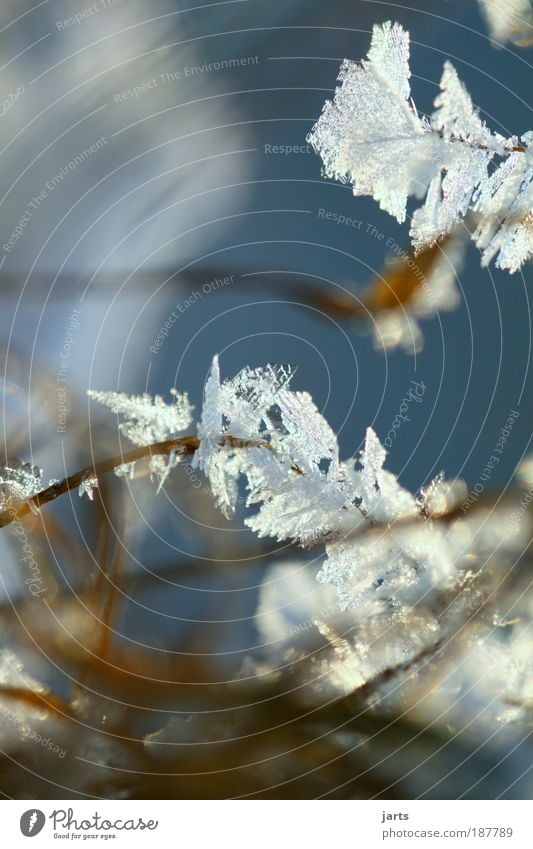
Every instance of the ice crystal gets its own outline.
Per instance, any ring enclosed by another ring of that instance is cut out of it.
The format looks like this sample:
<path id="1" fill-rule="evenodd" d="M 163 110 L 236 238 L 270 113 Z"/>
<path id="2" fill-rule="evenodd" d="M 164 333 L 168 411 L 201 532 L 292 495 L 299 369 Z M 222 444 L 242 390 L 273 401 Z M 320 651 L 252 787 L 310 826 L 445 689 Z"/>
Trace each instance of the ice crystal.
<path id="1" fill-rule="evenodd" d="M 344 508 L 348 499 L 343 489 L 336 436 L 315 406 L 307 392 L 291 392 L 287 387 L 293 373 L 290 368 L 268 366 L 256 369 L 245 368 L 233 379 L 220 383 L 218 362 L 215 357 L 206 385 L 204 407 L 198 433 L 203 442 L 193 461 L 208 477 L 217 502 L 227 516 L 235 510 L 238 496 L 237 479 L 243 474 L 247 481 L 247 506 L 258 505 L 259 511 L 245 521 L 260 536 L 270 535 L 282 539 L 296 539 L 305 543 L 328 533 L 335 514 Z M 246 445 L 236 448 L 222 441 L 227 434 L 245 441 Z"/>
<path id="2" fill-rule="evenodd" d="M 474 236 L 476 243 L 482 251 L 482 264 L 487 265 L 498 253 L 497 265 L 512 272 L 516 271 L 533 253 L 533 153 L 529 147 L 523 152 L 513 152 L 479 189 L 475 199 L 474 209 L 482 215 Z M 530 145 L 533 140 L 533 132 L 524 134 L 524 141 Z"/>
<path id="3" fill-rule="evenodd" d="M 174 388 L 169 391 L 173 398 L 172 402 L 166 403 L 162 397 L 156 394 L 153 399 L 150 395 L 132 396 L 118 392 L 89 390 L 87 395 L 105 406 L 122 418 L 119 424 L 119 429 L 129 441 L 138 446 L 144 446 L 167 440 L 184 431 L 192 421 L 192 409 L 186 394 L 179 394 Z M 150 461 L 149 467 L 151 472 L 164 482 L 170 465 L 178 460 L 174 457 L 167 461 L 161 456 L 154 456 Z M 117 468 L 118 476 L 133 476 L 133 464 L 126 464 Z"/>
<path id="4" fill-rule="evenodd" d="M 357 689 L 377 680 L 385 670 L 399 670 L 410 667 L 412 662 L 426 651 L 431 651 L 439 641 L 440 633 L 439 623 L 431 614 L 407 610 L 402 610 L 375 617 L 368 618 L 359 626 L 355 640 L 349 635 L 340 635 L 332 624 L 318 620 L 317 627 L 333 649 L 333 660 L 328 660 L 325 670 L 330 686 L 343 694 L 350 693 Z"/>
<path id="5" fill-rule="evenodd" d="M 326 102 L 322 115 L 309 136 L 309 141 L 322 158 L 326 175 L 352 184 L 355 195 L 372 195 L 385 210 L 401 221 L 405 220 L 407 196 L 422 193 L 431 177 L 433 156 L 442 148 L 442 141 L 431 132 L 410 103 L 409 37 L 399 24 L 387 24 L 375 28 L 368 59 L 359 64 L 345 59 L 338 78 L 341 83 L 332 102 Z"/>
<path id="6" fill-rule="evenodd" d="M 133 443 L 140 446 L 163 441 L 184 430 L 191 423 L 191 408 L 186 396 L 178 394 L 176 390 L 171 389 L 170 393 L 173 397 L 172 403 L 166 403 L 162 397 L 156 394 L 154 398 L 147 394 L 140 396 L 129 396 L 123 393 L 89 390 L 88 395 L 117 414 L 124 417 L 119 426 L 122 433 Z"/>
<path id="7" fill-rule="evenodd" d="M 425 198 L 425 204 L 414 212 L 410 234 L 416 251 L 422 251 L 449 234 L 473 207 L 481 214 L 481 222 L 474 238 L 481 249 L 485 264 L 498 253 L 496 264 L 513 272 L 533 254 L 531 212 L 531 135 L 526 133 L 520 145 L 516 137 L 505 138 L 489 130 L 476 111 L 470 97 L 451 63 L 445 62 L 434 112 L 429 120 L 419 116 L 410 97 L 409 36 L 400 24 L 375 25 L 369 55 L 360 64 L 346 60 L 341 67 L 338 87 L 333 101 L 326 102 L 321 116 L 307 138 L 322 159 L 326 176 L 352 184 L 354 195 L 369 195 L 400 222 L 405 221 L 407 197 Z M 493 176 L 489 176 L 489 168 L 496 157 L 507 157 Z"/>
<path id="8" fill-rule="evenodd" d="M 4 466 L 0 467 L 0 510 L 4 510 L 11 502 L 26 500 L 31 498 L 42 489 L 42 470 L 36 466 L 32 466 L 28 463 L 23 463 L 15 458 L 10 458 Z"/>
<path id="9" fill-rule="evenodd" d="M 422 529 L 420 540 L 411 540 L 405 528 L 402 546 L 397 540 L 393 546 L 399 550 L 392 559 L 394 576 L 387 580 L 379 558 L 392 547 L 388 538 L 379 546 L 375 540 L 358 542 L 350 537 L 362 527 L 420 518 L 423 509 L 415 497 L 401 486 L 394 475 L 383 468 L 386 452 L 375 433 L 369 428 L 358 462 L 340 462 L 336 436 L 306 393 L 288 389 L 290 371 L 281 368 L 245 369 L 235 378 L 221 382 L 216 358 L 206 384 L 204 409 L 199 431 L 202 442 L 194 461 L 208 476 L 214 496 L 226 515 L 234 510 L 237 502 L 239 476 L 245 477 L 247 492 L 246 505 L 258 508 L 244 522 L 260 536 L 272 536 L 279 540 L 293 540 L 305 545 L 328 539 L 328 561 L 321 572 L 321 579 L 335 584 L 342 597 L 344 581 L 350 585 L 349 594 L 352 599 L 372 585 L 380 573 L 388 589 L 415 581 L 422 564 L 426 564 L 433 578 L 440 577 L 443 569 L 439 551 L 431 552 L 437 537 Z M 223 438 L 228 434 L 245 440 L 244 446 L 235 447 Z M 361 591 L 352 586 L 352 573 L 358 569 Z"/>
<path id="10" fill-rule="evenodd" d="M 90 500 L 94 500 L 94 491 L 98 486 L 98 478 L 94 475 L 89 475 L 83 479 L 81 483 L 78 488 L 78 492 L 79 496 L 87 495 Z"/>
<path id="11" fill-rule="evenodd" d="M 417 251 L 429 246 L 442 236 L 450 233 L 459 218 L 464 218 L 470 206 L 474 189 L 487 178 L 488 164 L 496 152 L 502 152 L 502 145 L 488 130 L 475 111 L 471 99 L 451 63 L 446 62 L 440 84 L 441 92 L 435 101 L 436 110 L 431 119 L 431 132 L 440 134 L 443 140 L 441 161 L 435 163 L 436 174 L 429 185 L 425 205 L 414 212 L 410 234 Z"/>

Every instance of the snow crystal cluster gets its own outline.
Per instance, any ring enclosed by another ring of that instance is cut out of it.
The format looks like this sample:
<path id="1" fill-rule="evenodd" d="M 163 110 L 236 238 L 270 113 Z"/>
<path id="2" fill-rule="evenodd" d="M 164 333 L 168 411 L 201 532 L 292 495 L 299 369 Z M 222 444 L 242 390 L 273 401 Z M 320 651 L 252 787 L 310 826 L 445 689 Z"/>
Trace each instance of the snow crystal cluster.
<path id="1" fill-rule="evenodd" d="M 408 196 L 425 198 L 425 203 L 413 213 L 410 235 L 416 251 L 422 251 L 452 232 L 453 228 L 471 211 L 477 214 L 478 225 L 472 237 L 482 252 L 482 264 L 486 265 L 496 256 L 496 266 L 515 272 L 533 253 L 532 181 L 533 173 L 532 133 L 526 133 L 520 141 L 517 137 L 506 138 L 489 130 L 476 111 L 469 95 L 451 63 L 445 64 L 433 115 L 428 119 L 419 115 L 411 99 L 409 57 L 409 34 L 400 25 L 388 23 L 374 26 L 371 45 L 367 58 L 360 63 L 345 60 L 341 67 L 338 87 L 333 101 L 326 102 L 321 116 L 307 138 L 322 159 L 326 176 L 352 184 L 354 195 L 369 195 L 400 222 L 405 221 Z"/>
<path id="2" fill-rule="evenodd" d="M 440 475 L 416 497 L 402 487 L 394 474 L 384 468 L 386 452 L 372 428 L 367 430 L 364 447 L 357 461 L 340 461 L 336 436 L 306 393 L 289 390 L 290 369 L 276 367 L 242 370 L 235 378 L 221 382 L 216 358 L 206 384 L 204 409 L 199 429 L 201 444 L 193 462 L 207 474 L 215 498 L 227 516 L 238 505 L 238 481 L 242 475 L 246 482 L 246 505 L 256 510 L 243 521 L 259 535 L 297 542 L 305 546 L 324 541 L 327 556 L 317 578 L 337 589 L 342 610 L 353 608 L 362 600 L 382 600 L 395 605 L 412 604 L 436 590 L 454 586 L 459 576 L 478 563 L 488 564 L 496 542 L 487 516 L 483 513 L 447 525 L 438 520 L 463 501 L 467 490 L 461 481 L 446 483 Z M 514 529 L 499 546 L 521 549 L 526 527 Z M 228 435 L 245 442 L 237 448 L 227 439 Z"/>
<path id="3" fill-rule="evenodd" d="M 227 517 L 241 504 L 250 509 L 243 521 L 260 537 L 268 536 L 307 547 L 319 543 L 325 544 L 326 557 L 317 579 L 336 588 L 341 610 L 352 610 L 360 604 L 416 605 L 419 600 L 453 587 L 461 576 L 478 564 L 488 565 L 495 547 L 502 553 L 506 546 L 520 551 L 527 523 L 513 527 L 503 540 L 482 510 L 449 524 L 439 521 L 466 498 L 466 489 L 462 481 L 446 482 L 441 475 L 415 496 L 402 487 L 394 474 L 384 468 L 386 452 L 372 428 L 368 428 L 363 448 L 356 460 L 340 461 L 337 437 L 308 394 L 288 388 L 294 371 L 289 367 L 245 368 L 233 378 L 221 381 L 218 360 L 215 356 L 205 387 L 203 408 L 198 430 L 199 444 L 192 463 L 206 474 L 216 502 Z M 91 396 L 129 417 L 120 427 L 138 444 L 146 444 L 150 438 L 160 440 L 187 426 L 191 409 L 184 397 L 169 409 L 159 398 L 152 404 L 145 398 L 131 399 L 111 393 L 90 392 Z M 169 470 L 161 456 L 159 475 Z"/>
<path id="4" fill-rule="evenodd" d="M 16 459 L 11 457 L 4 466 L 0 467 L 0 510 L 4 510 L 8 507 L 10 503 L 29 499 L 39 492 L 42 487 L 42 470 L 28 463 L 23 463 Z"/>

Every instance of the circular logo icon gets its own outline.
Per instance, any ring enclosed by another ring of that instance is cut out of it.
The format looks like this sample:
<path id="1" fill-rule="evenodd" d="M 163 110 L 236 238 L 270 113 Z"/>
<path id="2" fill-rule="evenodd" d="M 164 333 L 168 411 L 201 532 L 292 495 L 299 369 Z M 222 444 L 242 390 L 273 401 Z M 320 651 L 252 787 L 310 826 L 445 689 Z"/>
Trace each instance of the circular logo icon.
<path id="1" fill-rule="evenodd" d="M 30 809 L 23 813 L 20 819 L 20 828 L 23 835 L 27 837 L 33 837 L 40 833 L 45 824 L 46 818 L 44 813 L 38 809 Z"/>

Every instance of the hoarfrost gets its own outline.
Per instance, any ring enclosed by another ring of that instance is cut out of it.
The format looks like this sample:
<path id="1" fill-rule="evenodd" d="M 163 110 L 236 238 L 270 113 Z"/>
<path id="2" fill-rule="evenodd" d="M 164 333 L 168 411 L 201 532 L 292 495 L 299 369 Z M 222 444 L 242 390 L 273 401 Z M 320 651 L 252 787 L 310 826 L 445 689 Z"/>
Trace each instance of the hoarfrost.
<path id="1" fill-rule="evenodd" d="M 325 176 L 353 185 L 353 195 L 369 195 L 401 223 L 405 220 L 407 197 L 425 198 L 425 204 L 414 211 L 410 233 L 416 251 L 425 250 L 452 232 L 453 228 L 474 208 L 482 216 L 474 239 L 483 252 L 483 263 L 487 264 L 498 253 L 497 265 L 514 273 L 533 254 L 532 163 L 529 147 L 533 137 L 527 132 L 520 143 L 516 137 L 505 138 L 490 131 L 479 116 L 467 91 L 450 62 L 445 63 L 434 112 L 430 120 L 420 117 L 410 97 L 409 35 L 400 25 L 388 23 L 375 25 L 368 57 L 359 64 L 346 60 L 342 64 L 334 100 L 326 102 L 322 114 L 307 138 L 322 159 Z M 492 176 L 489 169 L 497 156 L 504 159 Z"/>

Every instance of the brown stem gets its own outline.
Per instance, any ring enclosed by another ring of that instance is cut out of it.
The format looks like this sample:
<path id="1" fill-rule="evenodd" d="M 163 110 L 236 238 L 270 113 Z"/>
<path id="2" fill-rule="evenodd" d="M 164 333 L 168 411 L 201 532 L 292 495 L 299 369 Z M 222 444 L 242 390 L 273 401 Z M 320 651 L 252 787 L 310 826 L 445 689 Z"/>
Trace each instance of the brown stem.
<path id="1" fill-rule="evenodd" d="M 20 686 L 15 686 L 0 684 L 0 694 L 2 697 L 9 698 L 34 708 L 41 709 L 46 708 L 58 714 L 65 716 L 73 716 L 74 714 L 69 703 L 57 697 L 47 690 L 40 691 Z"/>
<path id="2" fill-rule="evenodd" d="M 460 142 L 466 144 L 475 149 L 480 150 L 491 151 L 491 148 L 489 146 L 481 144 L 474 144 L 469 140 L 458 135 L 450 138 L 450 141 L 455 141 Z M 506 149 L 512 152 L 526 152 L 527 147 L 521 145 L 517 145 Z M 443 131 L 437 131 L 436 134 L 441 138 L 445 138 Z"/>
<path id="3" fill-rule="evenodd" d="M 27 500 L 17 502 L 0 512 L 0 528 L 8 525 L 45 504 L 78 487 L 86 478 L 102 476 L 120 466 L 129 464 L 151 456 L 168 455 L 172 452 L 185 456 L 194 455 L 200 444 L 200 438 L 189 435 L 137 448 L 123 454 L 90 465 L 54 484 Z M 272 451 L 272 446 L 266 441 L 242 439 L 229 435 L 219 437 L 218 445 L 239 448 L 261 447 Z M 387 528 L 413 523 L 412 516 L 397 520 L 392 525 L 376 523 L 366 530 L 371 533 Z M 442 514 L 431 515 L 431 518 L 449 520 L 457 518 L 464 512 L 461 505 L 456 505 Z M 304 473 L 297 465 L 292 465 L 291 470 L 299 475 Z"/>
<path id="4" fill-rule="evenodd" d="M 120 466 L 135 462 L 148 457 L 160 455 L 167 455 L 172 452 L 182 455 L 193 455 L 198 448 L 200 443 L 199 437 L 191 435 L 172 439 L 133 449 L 128 452 L 90 465 L 54 484 L 25 501 L 18 502 L 0 512 L 0 527 L 6 526 L 45 504 L 74 489 L 78 488 L 85 479 L 93 476 L 97 477 L 110 472 Z M 265 442 L 253 441 L 241 439 L 230 436 L 224 436 L 218 441 L 222 445 L 227 445 L 235 447 L 271 447 Z"/>

